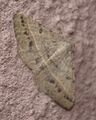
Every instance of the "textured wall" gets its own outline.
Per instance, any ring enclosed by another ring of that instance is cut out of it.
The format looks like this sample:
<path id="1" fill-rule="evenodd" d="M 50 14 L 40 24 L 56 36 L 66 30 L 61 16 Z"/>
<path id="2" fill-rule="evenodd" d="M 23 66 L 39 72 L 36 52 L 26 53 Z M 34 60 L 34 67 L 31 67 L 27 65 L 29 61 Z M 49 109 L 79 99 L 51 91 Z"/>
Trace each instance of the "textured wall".
<path id="1" fill-rule="evenodd" d="M 96 118 L 96 60 L 96 0 L 0 0 L 0 120 L 95 120 Z M 62 108 L 55 103 L 47 96 L 39 92 L 34 84 L 33 80 L 33 76 L 31 72 L 23 63 L 19 57 L 17 53 L 15 35 L 14 37 L 12 18 L 16 11 L 20 11 L 27 15 L 29 15 L 35 20 L 39 21 L 44 25 L 52 30 L 60 33 L 67 38 L 73 43 L 75 44 L 74 53 L 74 60 L 73 58 L 74 63 L 76 80 L 76 101 L 75 105 L 71 111 L 67 111 Z"/>

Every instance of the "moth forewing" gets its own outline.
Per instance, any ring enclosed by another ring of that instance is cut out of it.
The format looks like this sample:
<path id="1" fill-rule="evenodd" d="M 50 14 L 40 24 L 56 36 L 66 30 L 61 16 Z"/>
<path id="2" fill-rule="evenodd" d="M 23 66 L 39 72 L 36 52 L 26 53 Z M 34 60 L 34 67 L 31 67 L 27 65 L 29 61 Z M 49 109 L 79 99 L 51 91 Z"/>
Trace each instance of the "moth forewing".
<path id="1" fill-rule="evenodd" d="M 20 14 L 17 13 L 13 18 L 14 26 L 14 30 L 17 41 L 17 49 L 20 56 L 24 62 L 32 71 L 35 76 L 35 81 L 39 89 L 50 96 L 50 97 L 64 108 L 69 109 L 71 109 L 74 103 L 74 72 L 72 68 L 72 59 L 71 48 L 71 44 L 65 40 L 66 39 L 55 33 L 47 29 L 40 24 L 34 21 L 29 17 L 25 17 L 24 15 Z"/>

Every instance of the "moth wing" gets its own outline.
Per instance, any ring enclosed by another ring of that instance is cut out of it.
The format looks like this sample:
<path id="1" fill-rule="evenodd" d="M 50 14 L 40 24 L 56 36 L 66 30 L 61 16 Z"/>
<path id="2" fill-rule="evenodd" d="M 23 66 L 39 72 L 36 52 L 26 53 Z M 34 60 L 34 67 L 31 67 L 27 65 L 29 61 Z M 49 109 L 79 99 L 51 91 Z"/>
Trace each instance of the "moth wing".
<path id="1" fill-rule="evenodd" d="M 17 51 L 20 56 L 25 64 L 31 69 L 35 69 L 34 70 L 38 69 L 38 66 L 36 64 L 36 60 L 39 56 L 38 52 L 35 45 L 34 40 L 31 34 L 30 33 L 28 26 L 28 20 L 26 19 L 29 19 L 21 14 L 15 14 L 13 18 L 14 26 L 15 38 L 16 36 L 17 42 Z M 34 73 L 36 72 L 34 71 L 33 71 Z"/>
<path id="2" fill-rule="evenodd" d="M 59 35 L 48 30 L 40 24 L 34 21 L 33 22 L 31 18 L 26 17 L 21 14 L 18 14 L 14 16 L 14 25 L 15 33 L 17 40 L 18 52 L 22 59 L 32 71 L 35 75 L 36 81 L 37 86 L 38 84 L 39 89 L 47 94 L 52 98 L 59 104 L 63 107 L 67 109 L 69 109 L 73 106 L 74 102 L 74 74 L 72 68 L 72 60 L 71 47 L 70 43 L 66 42 L 65 39 L 60 36 Z"/>

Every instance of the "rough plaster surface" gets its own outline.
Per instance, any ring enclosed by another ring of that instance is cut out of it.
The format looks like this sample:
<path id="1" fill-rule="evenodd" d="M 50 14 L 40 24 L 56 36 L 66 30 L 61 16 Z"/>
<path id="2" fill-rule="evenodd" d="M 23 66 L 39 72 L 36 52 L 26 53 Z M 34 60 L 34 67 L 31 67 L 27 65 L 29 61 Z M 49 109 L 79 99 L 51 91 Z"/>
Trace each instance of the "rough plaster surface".
<path id="1" fill-rule="evenodd" d="M 96 0 L 0 0 L 0 120 L 96 120 Z M 16 11 L 20 11 L 27 15 L 30 15 L 33 19 L 38 21 L 47 27 L 55 31 L 60 33 L 67 38 L 69 38 L 71 42 L 75 44 L 74 53 L 74 59 L 73 59 L 75 71 L 76 81 L 76 101 L 75 105 L 71 111 L 67 111 L 65 110 L 55 103 L 47 96 L 39 92 L 34 84 L 33 80 L 33 76 L 31 72 L 23 63 L 19 57 L 17 53 L 15 35 L 14 37 L 12 18 Z"/>

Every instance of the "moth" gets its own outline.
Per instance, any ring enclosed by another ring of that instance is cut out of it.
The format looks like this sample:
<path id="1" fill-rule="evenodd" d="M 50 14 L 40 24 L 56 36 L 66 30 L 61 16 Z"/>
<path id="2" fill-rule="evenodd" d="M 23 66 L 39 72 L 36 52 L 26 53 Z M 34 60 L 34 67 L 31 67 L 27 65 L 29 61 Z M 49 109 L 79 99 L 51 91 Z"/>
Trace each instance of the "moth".
<path id="1" fill-rule="evenodd" d="M 19 13 L 16 13 L 13 17 L 14 30 L 17 41 L 17 50 L 22 60 L 32 71 L 33 75 L 34 75 L 35 83 L 40 91 L 43 92 L 48 95 L 55 101 L 64 108 L 68 110 L 69 110 L 73 107 L 75 99 L 74 94 L 75 89 L 74 82 L 74 74 L 72 60 L 72 46 L 65 38 L 58 34 L 47 29 L 39 23 L 31 19 L 31 18 Z"/>

